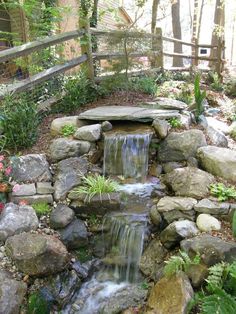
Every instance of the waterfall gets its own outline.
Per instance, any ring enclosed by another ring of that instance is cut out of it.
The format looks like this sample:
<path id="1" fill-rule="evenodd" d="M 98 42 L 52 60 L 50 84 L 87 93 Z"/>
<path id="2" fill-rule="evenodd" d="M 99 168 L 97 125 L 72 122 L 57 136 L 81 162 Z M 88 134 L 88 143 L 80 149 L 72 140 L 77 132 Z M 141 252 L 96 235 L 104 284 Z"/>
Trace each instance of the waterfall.
<path id="1" fill-rule="evenodd" d="M 105 135 L 104 142 L 104 170 L 104 175 L 122 175 L 126 178 L 135 178 L 140 180 L 144 180 L 146 178 L 148 169 L 148 156 L 149 146 L 151 138 L 151 133 L 137 134 L 133 134 L 111 133 Z"/>
<path id="2" fill-rule="evenodd" d="M 109 261 L 108 264 L 112 264 L 108 267 L 113 269 L 114 279 L 118 282 L 138 282 L 140 278 L 139 274 L 139 270 L 138 266 L 142 255 L 145 236 L 147 232 L 147 214 L 128 214 L 114 213 L 105 217 L 104 218 L 104 226 L 108 226 L 108 242 L 104 244 L 106 244 L 106 255 L 104 262 Z"/>

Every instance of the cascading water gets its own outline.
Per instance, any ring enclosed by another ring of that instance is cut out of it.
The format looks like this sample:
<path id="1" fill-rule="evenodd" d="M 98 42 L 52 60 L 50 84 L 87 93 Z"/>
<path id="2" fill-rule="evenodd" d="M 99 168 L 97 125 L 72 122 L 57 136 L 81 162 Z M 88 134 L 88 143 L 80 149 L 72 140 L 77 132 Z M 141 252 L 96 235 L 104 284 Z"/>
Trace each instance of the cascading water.
<path id="1" fill-rule="evenodd" d="M 149 146 L 151 138 L 151 133 L 138 134 L 116 133 L 106 133 L 104 140 L 104 168 L 103 170 L 105 175 L 122 175 L 126 178 L 134 178 L 140 180 L 145 180 L 147 174 L 148 168 L 148 154 Z"/>

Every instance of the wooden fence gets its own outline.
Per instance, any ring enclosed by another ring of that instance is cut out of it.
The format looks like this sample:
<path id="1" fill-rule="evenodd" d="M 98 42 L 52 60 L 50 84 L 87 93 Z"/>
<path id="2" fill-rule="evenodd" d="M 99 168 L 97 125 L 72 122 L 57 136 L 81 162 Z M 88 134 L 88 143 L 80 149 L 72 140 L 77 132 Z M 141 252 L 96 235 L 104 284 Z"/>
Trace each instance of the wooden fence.
<path id="1" fill-rule="evenodd" d="M 220 76 L 222 72 L 224 63 L 223 57 L 224 45 L 221 41 L 218 46 L 186 42 L 181 40 L 162 36 L 161 29 L 158 28 L 155 35 L 149 33 L 128 31 L 130 32 L 114 31 L 102 31 L 95 29 L 87 28 L 87 30 L 83 29 L 55 35 L 19 46 L 5 50 L 0 52 L 0 65 L 20 57 L 27 57 L 33 52 L 38 52 L 43 49 L 60 44 L 64 43 L 72 39 L 77 39 L 86 36 L 86 41 L 81 50 L 81 56 L 67 61 L 60 65 L 56 65 L 37 74 L 28 77 L 22 80 L 12 84 L 8 84 L 0 90 L 0 100 L 9 92 L 19 92 L 31 89 L 39 84 L 80 65 L 85 65 L 88 70 L 88 75 L 91 80 L 100 80 L 94 76 L 94 60 L 101 60 L 118 59 L 125 56 L 125 53 L 121 52 L 114 52 L 110 53 L 102 52 L 92 52 L 92 36 L 99 37 L 105 36 L 112 37 L 116 36 L 136 39 L 150 39 L 152 43 L 152 49 L 140 52 L 133 52 L 129 54 L 129 58 L 135 58 L 144 56 L 152 59 L 152 70 L 164 69 L 163 58 L 164 56 L 185 58 L 195 60 L 194 64 L 197 65 L 199 60 L 204 60 L 213 62 L 215 65 L 215 69 Z M 194 47 L 196 51 L 194 55 L 183 54 L 163 51 L 163 42 L 165 41 L 175 43 L 177 42 L 187 46 Z M 212 58 L 198 55 L 199 47 L 204 48 L 214 49 L 216 57 Z M 182 70 L 189 71 L 185 67 L 177 70 Z"/>

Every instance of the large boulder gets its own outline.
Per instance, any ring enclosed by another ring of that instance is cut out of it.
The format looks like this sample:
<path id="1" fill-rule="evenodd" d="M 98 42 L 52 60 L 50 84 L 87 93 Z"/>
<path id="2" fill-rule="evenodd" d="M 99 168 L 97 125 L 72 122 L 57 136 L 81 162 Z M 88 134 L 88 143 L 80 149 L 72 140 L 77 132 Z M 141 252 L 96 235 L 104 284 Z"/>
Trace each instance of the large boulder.
<path id="1" fill-rule="evenodd" d="M 157 119 L 153 121 L 153 128 L 154 128 L 157 135 L 157 137 L 161 138 L 161 139 L 165 138 L 168 134 L 169 128 L 170 130 L 170 125 L 167 121 L 158 119 Z"/>
<path id="2" fill-rule="evenodd" d="M 11 203 L 7 203 L 9 204 L 6 204 L 0 216 L 0 242 L 5 242 L 7 238 L 13 235 L 18 234 L 25 231 L 36 230 L 38 227 L 39 222 L 36 214 L 33 208 L 29 206 L 23 205 L 25 206 L 19 206 L 15 204 Z"/>
<path id="3" fill-rule="evenodd" d="M 53 136 L 57 136 L 57 135 L 61 134 L 62 129 L 64 126 L 71 125 L 75 127 L 76 128 L 80 127 L 87 124 L 86 121 L 80 120 L 79 120 L 78 116 L 66 116 L 68 117 L 63 117 L 54 119 L 51 124 L 51 130 L 50 128 L 51 133 Z"/>
<path id="4" fill-rule="evenodd" d="M 194 198 L 186 197 L 171 197 L 167 196 L 160 199 L 156 206 L 156 210 L 160 213 L 167 222 L 169 224 L 175 220 L 184 219 L 194 220 L 195 216 L 195 212 L 194 212 L 193 208 L 197 203 L 197 202 Z"/>
<path id="5" fill-rule="evenodd" d="M 78 219 L 75 219 L 68 225 L 63 229 L 58 230 L 60 237 L 61 241 L 65 244 L 68 249 L 77 249 L 86 246 L 88 243 L 88 233 L 85 225 L 83 221 Z"/>
<path id="6" fill-rule="evenodd" d="M 182 168 L 176 169 L 169 173 L 165 175 L 165 179 L 166 183 L 170 186 L 177 196 L 183 196 L 190 197 L 198 199 L 201 199 L 209 195 L 209 187 L 214 181 L 214 177 L 210 174 L 197 168 L 189 167 Z"/>
<path id="7" fill-rule="evenodd" d="M 73 210 L 64 204 L 58 204 L 52 211 L 50 215 L 50 226 L 55 229 L 59 229 L 64 228 L 71 223 L 75 216 L 75 214 Z"/>
<path id="8" fill-rule="evenodd" d="M 53 236 L 36 234 L 26 233 L 21 233 L 23 234 L 13 236 L 8 238 L 5 245 L 6 249 L 6 254 L 13 260 L 17 267 L 19 271 L 29 275 L 36 276 L 48 275 L 62 271 L 65 268 L 69 261 L 69 255 L 65 247 L 62 242 Z"/>
<path id="9" fill-rule="evenodd" d="M 157 283 L 152 289 L 149 297 L 147 303 L 146 314 L 152 314 L 156 313 L 161 314 L 183 314 L 187 313 L 187 306 L 189 302 L 192 298 L 194 294 L 192 287 L 188 278 L 184 273 L 180 273 L 180 274 L 173 276 L 170 278 L 164 277 L 159 281 Z"/>
<path id="10" fill-rule="evenodd" d="M 211 126 L 208 126 L 206 129 L 206 133 L 208 137 L 211 142 L 212 145 L 220 147 L 228 147 L 228 142 L 227 138 L 224 134 L 224 133 Z"/>
<path id="11" fill-rule="evenodd" d="M 21 304 L 22 304 L 27 290 L 27 286 L 24 282 L 13 279 L 11 275 L 5 271 L 1 270 L 0 271 L 0 313 L 3 314 L 18 314 L 20 311 Z"/>
<path id="12" fill-rule="evenodd" d="M 44 154 L 31 154 L 23 156 L 13 158 L 12 166 L 13 168 L 12 175 L 15 181 L 24 183 L 33 182 L 51 181 L 52 177 L 49 169 L 49 165 Z"/>
<path id="13" fill-rule="evenodd" d="M 185 251 L 189 254 L 194 256 L 195 255 L 200 254 L 202 260 L 206 265 L 211 266 L 222 261 L 228 262 L 230 263 L 236 261 L 236 243 L 231 241 L 225 241 L 219 238 L 212 236 L 208 234 L 203 234 L 192 238 L 181 241 L 180 245 L 181 249 Z"/>
<path id="14" fill-rule="evenodd" d="M 154 238 L 149 244 L 147 248 L 145 250 L 141 258 L 139 265 L 139 267 L 142 272 L 146 277 L 151 278 L 155 281 L 157 279 L 159 275 L 159 271 L 167 253 L 167 251 L 163 246 L 159 239 L 158 238 Z"/>
<path id="15" fill-rule="evenodd" d="M 218 176 L 236 183 L 236 151 L 234 150 L 229 149 L 225 148 L 221 148 L 214 146 L 206 146 L 208 147 L 203 147 L 199 149 L 197 154 L 201 164 L 204 169 L 214 175 Z"/>
<path id="16" fill-rule="evenodd" d="M 199 231 L 195 223 L 191 221 L 187 220 L 180 220 L 182 221 L 177 221 L 173 222 L 169 225 L 162 231 L 160 235 L 160 239 L 164 246 L 169 249 L 173 247 L 178 244 L 181 240 L 195 236 L 199 233 Z"/>
<path id="17" fill-rule="evenodd" d="M 81 183 L 81 178 L 86 175 L 86 174 L 88 170 L 88 162 L 85 158 L 81 157 L 73 157 L 75 158 L 70 158 L 59 162 L 57 165 L 57 170 L 56 172 L 54 188 L 55 188 L 54 196 L 55 200 L 64 200 L 66 197 L 68 192 L 75 187 Z"/>
<path id="18" fill-rule="evenodd" d="M 89 142 L 69 139 L 63 138 L 59 138 L 54 140 L 50 146 L 50 156 L 52 160 L 52 161 L 56 162 L 70 157 L 78 157 L 83 155 L 89 152 L 91 144 Z"/>
<path id="19" fill-rule="evenodd" d="M 198 148 L 202 147 L 207 145 L 204 133 L 199 130 L 194 129 L 192 130 L 188 130 L 180 133 L 174 132 L 170 133 L 166 138 L 166 139 L 161 142 L 158 153 L 158 158 L 161 162 L 180 161 L 186 160 L 190 157 L 195 157 Z"/>
<path id="20" fill-rule="evenodd" d="M 216 215 L 226 215 L 229 213 L 230 209 L 230 204 L 228 203 L 222 203 L 208 199 L 201 199 L 194 207 L 195 211 L 201 213 Z"/>
<path id="21" fill-rule="evenodd" d="M 99 140 L 101 136 L 101 125 L 99 124 L 95 124 L 93 125 L 89 125 L 78 128 L 74 135 L 74 138 L 85 141 L 94 142 Z"/>
<path id="22" fill-rule="evenodd" d="M 210 232 L 214 230 L 220 230 L 221 228 L 221 224 L 219 220 L 212 216 L 208 214 L 201 214 L 197 217 L 196 224 L 200 231 L 206 232 Z"/>

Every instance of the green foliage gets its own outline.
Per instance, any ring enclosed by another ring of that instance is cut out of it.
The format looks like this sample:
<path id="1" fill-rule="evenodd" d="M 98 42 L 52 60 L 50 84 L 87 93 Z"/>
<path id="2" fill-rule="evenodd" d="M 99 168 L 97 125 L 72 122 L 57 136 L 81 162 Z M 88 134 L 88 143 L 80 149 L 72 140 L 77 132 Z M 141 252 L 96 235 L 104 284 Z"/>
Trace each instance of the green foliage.
<path id="1" fill-rule="evenodd" d="M 84 263 L 90 260 L 91 260 L 92 256 L 90 251 L 86 248 L 84 247 L 82 247 L 80 248 L 75 251 L 74 252 L 78 260 L 82 263 Z"/>
<path id="2" fill-rule="evenodd" d="M 40 203 L 36 203 L 31 206 L 34 208 L 34 209 L 37 215 L 37 216 L 41 217 L 39 216 L 48 215 L 51 211 L 51 207 L 46 203 L 42 202 Z"/>
<path id="3" fill-rule="evenodd" d="M 225 87 L 225 91 L 226 95 L 232 97 L 236 97 L 236 79 L 234 78 L 229 81 L 227 83 Z"/>
<path id="4" fill-rule="evenodd" d="M 182 126 L 182 125 L 181 121 L 177 118 L 173 117 L 174 118 L 170 118 L 168 121 L 172 128 L 181 128 Z"/>
<path id="5" fill-rule="evenodd" d="M 66 124 L 68 125 L 64 125 L 62 128 L 61 132 L 64 137 L 66 137 L 70 136 L 74 134 L 76 130 L 76 126 L 75 126 L 71 124 Z"/>
<path id="6" fill-rule="evenodd" d="M 76 196 L 83 195 L 85 195 L 85 201 L 86 201 L 90 202 L 92 198 L 96 195 L 99 195 L 101 200 L 102 198 L 102 194 L 109 194 L 118 190 L 120 188 L 119 187 L 118 183 L 109 178 L 104 178 L 106 177 L 98 175 L 92 176 L 94 175 L 90 175 L 86 177 L 83 177 L 83 183 L 85 184 L 74 189 L 71 193 Z"/>
<path id="7" fill-rule="evenodd" d="M 25 94 L 15 95 L 9 95 L 5 97 L 2 103 L 2 124 L 4 132 L 4 142 L 0 145 L 4 145 L 7 148 L 15 150 L 32 146 L 36 141 L 38 133 L 39 117 L 37 111 L 36 104 Z M 0 150 L 4 149 L 0 146 Z"/>
<path id="8" fill-rule="evenodd" d="M 195 110 L 194 112 L 196 120 L 198 121 L 199 117 L 204 111 L 204 109 L 203 102 L 206 97 L 206 91 L 204 91 L 202 92 L 200 88 L 200 80 L 201 78 L 199 73 L 197 73 L 195 77 L 194 84 L 194 90 L 195 106 Z"/>
<path id="9" fill-rule="evenodd" d="M 37 292 L 30 295 L 28 301 L 28 305 L 27 314 L 49 314 L 50 312 L 50 307 L 48 303 L 43 297 L 40 293 Z"/>
<path id="10" fill-rule="evenodd" d="M 191 90 L 189 87 L 188 83 L 183 83 L 185 84 L 181 87 L 181 91 L 179 95 L 177 95 L 176 99 L 184 102 L 188 105 L 189 105 L 193 102 L 193 98 Z"/>
<path id="11" fill-rule="evenodd" d="M 194 306 L 198 305 L 201 314 L 209 314 L 213 313 L 228 314 L 234 314 L 236 311 L 236 261 L 230 264 L 222 262 L 213 266 L 209 268 L 209 275 L 206 281 L 207 281 L 206 291 L 200 292 L 195 294 L 193 302 L 191 302 L 190 307 L 190 311 Z"/>
<path id="12" fill-rule="evenodd" d="M 143 281 L 140 286 L 142 286 L 140 287 L 144 290 L 148 290 L 149 288 L 149 284 L 145 281 Z"/>
<path id="13" fill-rule="evenodd" d="M 187 272 L 190 266 L 192 265 L 196 265 L 200 263 L 200 257 L 201 256 L 197 255 L 192 259 L 189 257 L 187 253 L 183 251 L 179 251 L 179 254 L 181 255 L 177 255 L 171 256 L 169 260 L 165 262 L 166 264 L 164 270 L 164 274 L 169 277 L 180 272 L 181 271 Z"/>
<path id="14" fill-rule="evenodd" d="M 104 94 L 102 90 L 99 86 L 92 83 L 86 76 L 82 71 L 78 74 L 73 76 L 68 77 L 65 83 L 64 88 L 65 95 L 58 106 L 58 111 L 68 113 L 70 113 L 77 109 L 81 106 L 92 101 L 96 100 L 99 96 L 103 96 Z"/>
<path id="15" fill-rule="evenodd" d="M 224 87 L 222 83 L 221 82 L 221 81 L 217 72 L 209 71 L 207 74 L 206 81 L 210 86 L 213 90 L 218 91 L 223 91 Z"/>
<path id="16" fill-rule="evenodd" d="M 157 85 L 154 79 L 150 77 L 140 77 L 142 78 L 137 78 L 132 80 L 132 84 L 131 87 L 133 90 L 141 92 L 155 96 L 154 95 L 156 94 L 157 90 Z"/>
<path id="17" fill-rule="evenodd" d="M 210 186 L 210 190 L 211 194 L 217 197 L 219 201 L 223 201 L 231 199 L 235 199 L 236 201 L 236 191 L 234 187 L 233 186 L 229 187 L 226 186 L 222 183 L 217 183 L 215 184 L 211 184 Z"/>
<path id="18" fill-rule="evenodd" d="M 232 229 L 234 237 L 236 238 L 236 209 L 234 212 L 232 223 Z"/>

